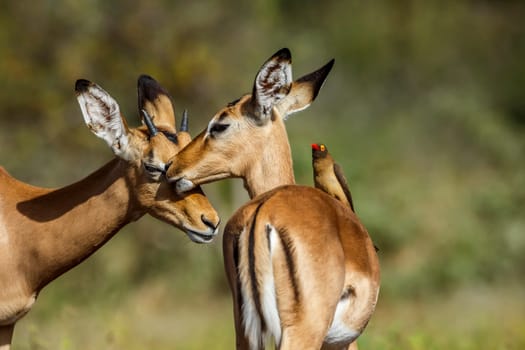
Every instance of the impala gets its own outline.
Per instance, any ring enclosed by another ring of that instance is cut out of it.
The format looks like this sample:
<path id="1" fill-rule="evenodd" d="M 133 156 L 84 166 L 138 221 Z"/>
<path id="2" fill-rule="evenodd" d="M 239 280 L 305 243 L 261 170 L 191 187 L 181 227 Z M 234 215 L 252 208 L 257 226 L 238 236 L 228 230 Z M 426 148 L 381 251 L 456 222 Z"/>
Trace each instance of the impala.
<path id="1" fill-rule="evenodd" d="M 368 233 L 351 209 L 329 195 L 315 188 L 295 185 L 290 147 L 284 123 L 286 117 L 309 106 L 316 96 L 333 64 L 333 60 L 318 70 L 295 81 L 291 77 L 291 56 L 288 49 L 282 49 L 264 63 L 256 76 L 252 92 L 229 104 L 215 114 L 204 131 L 175 156 L 167 172 L 168 177 L 180 191 L 190 190 L 200 184 L 232 177 L 241 177 L 252 200 L 237 210 L 225 227 L 223 243 L 224 263 L 233 299 L 237 349 L 263 349 L 270 335 L 279 349 L 348 349 L 365 328 L 375 308 L 379 291 L 380 275 L 378 258 Z"/>
<path id="2" fill-rule="evenodd" d="M 165 170 L 169 164 L 168 160 L 191 140 L 185 129 L 176 133 L 173 108 L 169 97 L 164 89 L 154 80 L 147 76 L 140 76 L 138 83 L 139 109 L 143 110 L 144 121 L 148 127 L 128 128 L 115 100 L 100 87 L 86 80 L 78 80 L 75 87 L 78 99 L 86 124 L 95 135 L 104 139 L 112 149 L 116 157 L 101 168 L 77 183 L 58 189 L 39 188 L 22 182 L 10 176 L 4 169 L 0 167 L 0 350 L 9 350 L 15 323 L 30 310 L 42 288 L 59 276 L 83 261 L 98 249 L 126 224 L 138 219 L 147 213 L 184 231 L 194 242 L 203 243 L 211 241 L 216 234 L 219 221 L 218 215 L 199 188 L 181 195 L 165 179 Z"/>

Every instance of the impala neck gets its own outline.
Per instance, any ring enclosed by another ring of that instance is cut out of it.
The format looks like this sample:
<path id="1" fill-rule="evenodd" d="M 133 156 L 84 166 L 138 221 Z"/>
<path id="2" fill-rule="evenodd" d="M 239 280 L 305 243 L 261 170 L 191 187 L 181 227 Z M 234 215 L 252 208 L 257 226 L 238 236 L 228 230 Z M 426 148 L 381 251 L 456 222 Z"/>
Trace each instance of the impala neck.
<path id="1" fill-rule="evenodd" d="M 46 192 L 29 200 L 19 202 L 17 208 L 28 222 L 23 243 L 29 251 L 38 252 L 27 256 L 33 257 L 26 263 L 31 265 L 30 269 L 39 271 L 33 275 L 36 280 L 31 282 L 39 289 L 63 273 L 77 265 L 92 254 L 113 236 L 118 230 L 131 221 L 135 220 L 144 214 L 133 202 L 128 182 L 128 177 L 134 170 L 124 162 L 118 159 L 114 159 L 103 167 L 84 179 L 67 187 Z"/>
<path id="2" fill-rule="evenodd" d="M 251 199 L 263 193 L 271 190 L 282 185 L 295 184 L 291 152 L 287 134 L 284 124 L 281 118 L 277 118 L 272 122 L 273 126 L 271 132 L 265 140 L 260 150 L 260 158 L 257 158 L 249 167 L 244 177 L 244 185 Z"/>

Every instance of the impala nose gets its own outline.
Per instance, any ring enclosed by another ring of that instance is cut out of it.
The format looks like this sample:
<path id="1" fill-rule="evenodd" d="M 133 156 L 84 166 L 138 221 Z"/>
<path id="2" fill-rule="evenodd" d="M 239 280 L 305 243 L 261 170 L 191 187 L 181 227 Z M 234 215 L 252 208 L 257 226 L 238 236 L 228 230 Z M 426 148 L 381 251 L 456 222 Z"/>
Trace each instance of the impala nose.
<path id="1" fill-rule="evenodd" d="M 212 220 L 209 219 L 204 216 L 206 215 L 201 215 L 201 221 L 208 227 L 213 230 L 214 234 L 216 232 L 218 228 L 220 223 L 220 219 Z"/>
<path id="2" fill-rule="evenodd" d="M 176 178 L 178 179 L 173 178 L 169 178 L 168 182 L 175 182 L 175 188 L 178 194 L 183 193 L 191 190 L 196 187 L 191 181 L 184 178 Z"/>

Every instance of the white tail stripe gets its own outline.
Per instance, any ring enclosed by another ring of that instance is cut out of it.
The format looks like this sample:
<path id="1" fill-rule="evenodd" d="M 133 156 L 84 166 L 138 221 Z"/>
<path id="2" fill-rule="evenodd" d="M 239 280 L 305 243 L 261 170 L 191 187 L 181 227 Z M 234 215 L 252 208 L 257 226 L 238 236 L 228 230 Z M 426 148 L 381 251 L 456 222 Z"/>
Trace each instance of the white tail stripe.
<path id="1" fill-rule="evenodd" d="M 268 261 L 263 262 L 264 266 L 270 267 L 266 274 L 262 276 L 263 284 L 261 302 L 262 310 L 268 331 L 274 338 L 276 344 L 280 344 L 281 334 L 281 323 L 278 311 L 275 284 L 272 261 L 273 259 L 272 254 L 275 250 L 276 246 L 281 242 L 277 231 L 271 224 L 267 224 L 266 229 L 270 250 L 268 257 Z"/>
<path id="2" fill-rule="evenodd" d="M 254 264 L 256 278 L 259 282 L 258 288 L 253 288 L 252 283 L 254 282 L 251 275 L 249 265 L 250 247 L 250 236 L 256 234 L 257 225 L 256 220 L 257 210 L 252 222 L 252 226 L 250 230 L 244 229 L 240 236 L 239 243 L 239 253 L 240 257 L 239 266 L 241 293 L 243 300 L 242 311 L 243 315 L 245 335 L 248 339 L 251 348 L 265 347 L 269 334 L 275 339 L 276 344 L 280 343 L 281 333 L 281 327 L 277 304 L 271 252 L 280 241 L 277 230 L 272 226 L 268 224 L 265 226 L 268 242 L 257 242 L 265 247 L 269 247 L 266 254 L 258 255 L 257 260 Z M 254 295 L 254 290 L 258 290 L 259 295 Z M 260 313 L 257 309 L 257 301 L 260 306 Z M 260 235 L 256 238 L 264 237 L 264 235 Z M 254 235 L 251 239 L 256 239 Z M 264 323 L 265 329 L 262 329 Z"/>

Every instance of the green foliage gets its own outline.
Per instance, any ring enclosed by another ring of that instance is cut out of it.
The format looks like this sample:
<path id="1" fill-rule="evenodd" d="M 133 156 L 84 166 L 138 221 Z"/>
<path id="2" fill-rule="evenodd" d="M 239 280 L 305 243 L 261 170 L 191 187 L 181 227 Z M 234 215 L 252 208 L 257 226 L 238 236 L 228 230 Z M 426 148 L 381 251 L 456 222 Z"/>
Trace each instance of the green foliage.
<path id="1" fill-rule="evenodd" d="M 4 1 L 0 6 L 0 80 L 3 84 L 0 94 L 0 164 L 16 177 L 39 186 L 63 186 L 83 177 L 112 157 L 109 150 L 85 128 L 72 88 L 76 79 L 86 78 L 99 83 L 116 98 L 131 125 L 138 124 L 135 84 L 140 73 L 151 74 L 172 93 L 177 113 L 188 107 L 192 134 L 198 133 L 219 107 L 249 91 L 258 67 L 276 50 L 287 45 L 293 53 L 295 77 L 300 77 L 335 57 L 336 65 L 313 106 L 287 121 L 298 183 L 312 184 L 310 143 L 323 141 L 347 174 L 358 213 L 376 243 L 382 264 L 382 289 L 378 312 L 362 340 L 362 348 L 399 349 L 518 349 L 524 347 L 524 298 L 515 297 L 512 309 L 521 310 L 511 324 L 493 325 L 501 320 L 489 319 L 479 323 L 463 316 L 460 308 L 448 307 L 452 317 L 472 324 L 465 338 L 459 332 L 442 338 L 444 324 L 433 324 L 429 316 L 423 326 L 406 329 L 422 313 L 440 310 L 428 300 L 446 300 L 450 294 L 480 286 L 491 288 L 511 283 L 522 293 L 525 258 L 525 95 L 525 5 L 519 1 L 302 1 L 124 1 Z M 220 240 L 207 247 L 192 245 L 183 234 L 148 217 L 125 229 L 94 256 L 44 290 L 36 306 L 17 331 L 31 340 L 17 339 L 19 349 L 70 349 L 86 344 L 84 348 L 174 348 L 165 345 L 175 341 L 182 348 L 232 348 L 231 314 L 222 266 Z M 228 181 L 205 187 L 222 216 L 224 222 L 246 198 L 238 181 Z M 147 319 L 133 324 L 129 318 L 142 318 L 138 305 L 147 305 Z M 191 304 L 201 315 L 184 308 L 184 300 Z M 387 314 L 394 321 L 392 325 L 379 321 Z M 46 337 L 67 325 L 65 334 Z M 192 320 L 186 328 L 179 314 Z M 399 304 L 413 311 L 404 316 Z M 495 302 L 489 292 L 486 305 Z M 213 299 L 209 310 L 201 305 Z"/>

